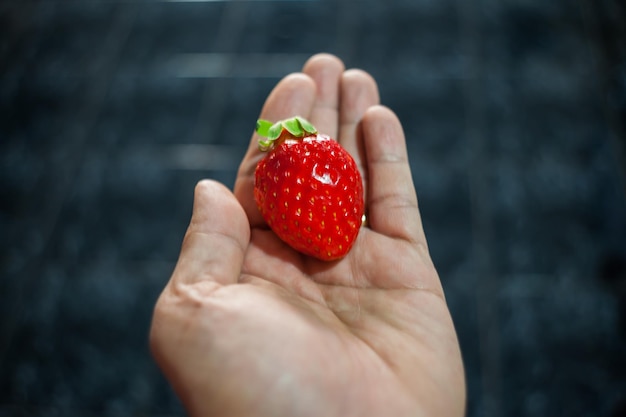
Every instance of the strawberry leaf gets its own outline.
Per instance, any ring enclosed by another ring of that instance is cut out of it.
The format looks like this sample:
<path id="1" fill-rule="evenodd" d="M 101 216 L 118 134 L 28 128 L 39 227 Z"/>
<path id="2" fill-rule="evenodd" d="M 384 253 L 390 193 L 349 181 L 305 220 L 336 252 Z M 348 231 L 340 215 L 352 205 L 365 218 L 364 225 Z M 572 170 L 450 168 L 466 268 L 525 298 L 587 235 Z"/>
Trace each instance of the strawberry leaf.
<path id="1" fill-rule="evenodd" d="M 305 119 L 299 116 L 297 116 L 293 119 L 295 119 L 304 131 L 308 133 L 313 134 L 317 133 L 317 129 L 309 122 Z"/>
<path id="2" fill-rule="evenodd" d="M 268 133 L 271 126 L 272 126 L 272 122 L 271 122 L 267 120 L 259 119 L 256 124 L 256 131 L 260 136 L 264 137 L 268 137 Z"/>
<path id="3" fill-rule="evenodd" d="M 259 140 L 259 147 L 261 151 L 265 151 L 269 150 L 272 146 L 273 142 L 279 137 L 282 128 L 278 125 L 278 133 L 276 133 L 276 124 L 272 124 L 272 122 L 262 119 L 258 119 L 256 126 L 256 131 L 258 135 L 267 138 Z"/>
<path id="4" fill-rule="evenodd" d="M 262 152 L 264 152 L 268 151 L 271 147 L 274 141 L 268 140 L 259 140 L 258 144 L 259 148 Z"/>
<path id="5" fill-rule="evenodd" d="M 293 138 L 300 138 L 305 136 L 308 134 L 313 134 L 317 133 L 316 128 L 309 122 L 305 119 L 299 116 L 295 116 L 295 117 L 279 121 L 273 124 L 269 121 L 261 119 L 257 120 L 256 131 L 258 135 L 268 139 L 259 140 L 259 146 L 262 151 L 266 151 L 270 149 L 283 132 L 285 129 Z"/>
<path id="6" fill-rule="evenodd" d="M 281 123 L 282 122 L 279 122 L 274 124 L 269 128 L 267 138 L 271 141 L 273 141 L 279 138 L 282 132 L 283 127 Z"/>
<path id="7" fill-rule="evenodd" d="M 282 122 L 282 126 L 292 135 L 295 137 L 302 137 L 304 134 L 303 128 L 301 126 L 297 118 L 290 118 L 292 119 L 287 119 Z"/>

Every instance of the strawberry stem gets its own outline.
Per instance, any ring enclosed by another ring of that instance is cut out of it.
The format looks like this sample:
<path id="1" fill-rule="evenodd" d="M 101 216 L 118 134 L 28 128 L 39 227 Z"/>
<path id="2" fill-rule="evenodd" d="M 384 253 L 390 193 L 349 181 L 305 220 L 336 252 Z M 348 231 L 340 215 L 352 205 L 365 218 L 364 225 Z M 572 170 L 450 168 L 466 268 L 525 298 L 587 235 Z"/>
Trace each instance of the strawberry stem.
<path id="1" fill-rule="evenodd" d="M 269 150 L 284 131 L 288 132 L 291 137 L 296 138 L 301 138 L 311 134 L 317 133 L 317 129 L 309 122 L 305 119 L 299 116 L 296 116 L 291 118 L 282 120 L 275 123 L 261 119 L 258 120 L 256 126 L 256 131 L 258 135 L 266 138 L 266 140 L 259 140 L 259 146 L 260 150 L 265 151 Z"/>

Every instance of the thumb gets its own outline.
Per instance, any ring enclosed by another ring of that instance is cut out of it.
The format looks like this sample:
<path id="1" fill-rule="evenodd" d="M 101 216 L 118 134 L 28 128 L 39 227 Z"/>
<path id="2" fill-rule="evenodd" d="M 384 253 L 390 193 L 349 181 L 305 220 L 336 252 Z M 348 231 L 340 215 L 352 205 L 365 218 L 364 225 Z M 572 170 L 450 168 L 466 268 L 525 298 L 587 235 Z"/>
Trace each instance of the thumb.
<path id="1" fill-rule="evenodd" d="M 154 311 L 150 334 L 150 347 L 155 359 L 184 403 L 193 403 L 196 393 L 195 388 L 204 386 L 205 374 L 197 370 L 207 354 L 207 328 L 203 327 L 207 322 L 199 312 L 214 290 L 231 283 L 236 283 L 240 274 L 245 253 L 250 237 L 250 227 L 245 212 L 230 190 L 218 182 L 205 180 L 196 185 L 192 218 L 184 238 L 178 262 L 170 280 L 157 302 Z"/>
<path id="2" fill-rule="evenodd" d="M 179 284 L 201 284 L 207 282 L 213 284 L 224 285 L 236 283 L 240 274 L 245 252 L 250 238 L 250 229 L 246 214 L 241 206 L 230 190 L 220 183 L 210 180 L 203 180 L 196 185 L 192 219 L 184 237 L 179 259 L 172 277 Z"/>

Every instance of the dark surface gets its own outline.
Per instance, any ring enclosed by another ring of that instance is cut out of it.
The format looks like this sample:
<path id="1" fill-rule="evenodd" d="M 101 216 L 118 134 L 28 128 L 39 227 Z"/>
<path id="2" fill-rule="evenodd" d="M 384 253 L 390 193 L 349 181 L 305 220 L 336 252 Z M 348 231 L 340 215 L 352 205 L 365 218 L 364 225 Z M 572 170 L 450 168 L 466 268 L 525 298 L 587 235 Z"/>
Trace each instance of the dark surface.
<path id="1" fill-rule="evenodd" d="M 279 78 L 299 68 L 309 55 L 322 50 L 340 55 L 349 67 L 361 67 L 377 77 L 383 102 L 396 111 L 404 123 L 424 224 L 461 340 L 468 381 L 468 416 L 622 416 L 626 407 L 626 162 L 626 30 L 623 4 L 616 0 L 543 1 L 539 0 L 241 1 L 197 2 L 2 0 L 0 10 L 0 416 L 65 416 L 184 415 L 183 411 L 148 354 L 147 339 L 152 307 L 171 272 L 191 210 L 193 185 L 207 176 L 231 184 L 264 98 Z"/>

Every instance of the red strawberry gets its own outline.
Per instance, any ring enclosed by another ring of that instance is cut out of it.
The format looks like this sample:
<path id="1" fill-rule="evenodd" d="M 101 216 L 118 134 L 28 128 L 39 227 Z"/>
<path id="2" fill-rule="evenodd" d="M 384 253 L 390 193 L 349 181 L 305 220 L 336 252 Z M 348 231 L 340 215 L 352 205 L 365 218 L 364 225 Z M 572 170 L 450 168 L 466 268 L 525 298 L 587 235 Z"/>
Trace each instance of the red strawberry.
<path id="1" fill-rule="evenodd" d="M 345 256 L 351 248 L 358 234 L 364 212 L 363 187 L 361 176 L 355 162 L 348 152 L 330 137 L 321 134 L 307 121 L 299 116 L 274 123 L 263 120 L 257 121 L 257 133 L 269 139 L 259 141 L 260 149 L 269 152 L 258 164 L 256 169 L 254 195 L 261 214 L 272 230 L 285 242 L 298 251 L 322 260 L 334 260 Z"/>

